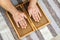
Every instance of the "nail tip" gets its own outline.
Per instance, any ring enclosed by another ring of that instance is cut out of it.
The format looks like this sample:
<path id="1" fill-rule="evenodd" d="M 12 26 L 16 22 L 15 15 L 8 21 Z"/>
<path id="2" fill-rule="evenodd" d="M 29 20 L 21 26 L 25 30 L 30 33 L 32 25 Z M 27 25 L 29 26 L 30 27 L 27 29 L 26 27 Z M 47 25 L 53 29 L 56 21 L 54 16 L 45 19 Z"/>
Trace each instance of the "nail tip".
<path id="1" fill-rule="evenodd" d="M 26 29 L 26 27 L 22 27 L 22 29 Z"/>

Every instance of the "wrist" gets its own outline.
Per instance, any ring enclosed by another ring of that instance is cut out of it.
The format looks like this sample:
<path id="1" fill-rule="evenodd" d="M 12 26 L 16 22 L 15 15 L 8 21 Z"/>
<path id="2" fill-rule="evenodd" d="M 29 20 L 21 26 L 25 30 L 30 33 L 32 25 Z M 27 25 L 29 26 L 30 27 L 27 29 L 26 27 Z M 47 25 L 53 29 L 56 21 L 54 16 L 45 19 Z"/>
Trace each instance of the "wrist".
<path id="1" fill-rule="evenodd" d="M 37 0 L 30 0 L 30 4 L 33 5 L 31 4 L 35 5 L 37 2 Z"/>
<path id="2" fill-rule="evenodd" d="M 18 15 L 18 10 L 13 11 L 15 10 L 13 10 L 9 12 L 13 15 L 13 16 Z"/>
<path id="3" fill-rule="evenodd" d="M 29 6 L 33 6 L 36 5 L 37 1 L 38 0 L 30 0 Z"/>
<path id="4" fill-rule="evenodd" d="M 34 4 L 29 4 L 29 8 L 32 7 L 33 7 L 37 4 L 36 3 Z"/>
<path id="5" fill-rule="evenodd" d="M 37 4 L 35 3 L 29 3 L 29 7 L 30 5 L 31 7 Z"/>

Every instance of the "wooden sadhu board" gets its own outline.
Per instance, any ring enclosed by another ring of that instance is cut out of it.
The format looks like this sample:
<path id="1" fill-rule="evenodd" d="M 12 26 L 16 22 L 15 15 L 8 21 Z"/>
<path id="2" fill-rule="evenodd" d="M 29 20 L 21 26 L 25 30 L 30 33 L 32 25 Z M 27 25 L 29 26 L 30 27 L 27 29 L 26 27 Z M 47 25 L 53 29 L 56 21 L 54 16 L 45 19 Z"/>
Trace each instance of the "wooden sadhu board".
<path id="1" fill-rule="evenodd" d="M 10 21 L 16 33 L 19 38 L 20 39 L 21 39 L 29 35 L 33 32 L 38 30 L 49 24 L 50 24 L 50 22 L 46 15 L 45 14 L 45 13 L 42 8 L 39 4 L 39 3 L 36 4 L 38 7 L 42 15 L 41 20 L 39 22 L 35 22 L 32 17 L 29 16 L 27 9 L 29 2 L 25 2 L 27 3 L 23 3 L 16 6 L 16 9 L 17 7 L 18 11 L 22 11 L 26 13 L 25 14 L 27 17 L 26 22 L 27 20 L 27 25 L 29 25 L 25 28 L 27 29 L 22 29 L 21 27 L 17 27 L 17 26 L 14 20 L 12 15 L 7 11 L 6 14 Z"/>

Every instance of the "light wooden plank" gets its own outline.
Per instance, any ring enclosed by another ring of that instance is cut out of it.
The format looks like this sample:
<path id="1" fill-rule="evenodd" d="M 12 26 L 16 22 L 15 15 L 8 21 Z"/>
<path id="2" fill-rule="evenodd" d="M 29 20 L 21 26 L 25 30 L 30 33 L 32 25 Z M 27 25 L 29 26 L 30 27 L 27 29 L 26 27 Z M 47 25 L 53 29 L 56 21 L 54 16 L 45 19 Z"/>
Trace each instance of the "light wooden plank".
<path id="1" fill-rule="evenodd" d="M 52 34 L 51 33 L 47 27 L 46 25 L 46 27 L 40 30 L 40 31 L 43 36 L 45 40 L 49 40 L 53 38 Z"/>

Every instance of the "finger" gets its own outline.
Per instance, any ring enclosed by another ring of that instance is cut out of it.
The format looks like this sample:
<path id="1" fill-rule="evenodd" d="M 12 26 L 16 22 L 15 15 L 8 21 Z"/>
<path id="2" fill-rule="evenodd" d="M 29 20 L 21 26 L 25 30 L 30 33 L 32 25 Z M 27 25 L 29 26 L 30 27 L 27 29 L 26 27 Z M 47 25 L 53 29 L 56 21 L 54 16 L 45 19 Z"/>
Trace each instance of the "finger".
<path id="1" fill-rule="evenodd" d="M 41 17 L 42 17 L 41 13 L 38 9 L 38 12 L 40 16 Z"/>
<path id="2" fill-rule="evenodd" d="M 39 16 L 37 12 L 36 15 L 35 13 L 37 22 L 39 22 L 40 18 L 39 20 Z"/>
<path id="3" fill-rule="evenodd" d="M 28 10 L 30 16 L 31 18 L 31 12 L 33 11 Z"/>
<path id="4" fill-rule="evenodd" d="M 26 28 L 27 24 L 25 19 L 23 20 L 24 24 L 24 28 Z"/>
<path id="5" fill-rule="evenodd" d="M 30 17 L 31 17 L 31 13 L 29 12 Z"/>
<path id="6" fill-rule="evenodd" d="M 34 12 L 36 21 L 39 22 L 39 18 L 38 11 L 34 10 L 36 11 Z"/>
<path id="7" fill-rule="evenodd" d="M 40 17 L 38 12 L 38 16 L 37 16 L 39 21 L 40 21 Z"/>
<path id="8" fill-rule="evenodd" d="M 17 27 L 20 27 L 17 21 L 16 23 Z"/>
<path id="9" fill-rule="evenodd" d="M 19 21 L 19 23 L 21 27 L 22 29 L 23 27 L 22 21 Z"/>
<path id="10" fill-rule="evenodd" d="M 39 14 L 42 18 L 42 16 L 40 10 L 38 7 L 39 6 L 36 6 Z"/>
<path id="11" fill-rule="evenodd" d="M 36 22 L 35 18 L 35 17 L 36 16 L 32 15 L 33 18 Z"/>
<path id="12" fill-rule="evenodd" d="M 24 21 L 22 21 L 22 22 L 23 27 L 21 28 L 25 28 L 26 26 Z"/>
<path id="13" fill-rule="evenodd" d="M 36 15 L 34 14 L 32 15 L 34 20 L 37 21 Z"/>
<path id="14" fill-rule="evenodd" d="M 27 19 L 27 17 L 23 12 L 23 16 Z"/>
<path id="15" fill-rule="evenodd" d="M 25 22 L 23 18 L 21 21 L 20 21 L 22 26 L 20 27 L 25 28 L 26 28 Z"/>
<path id="16" fill-rule="evenodd" d="M 25 19 L 24 20 L 26 27 L 27 25 L 27 23 Z"/>

